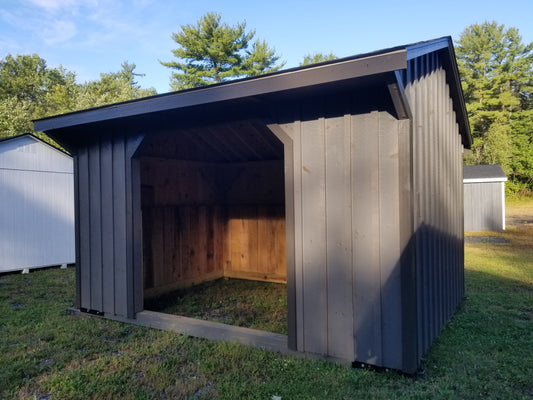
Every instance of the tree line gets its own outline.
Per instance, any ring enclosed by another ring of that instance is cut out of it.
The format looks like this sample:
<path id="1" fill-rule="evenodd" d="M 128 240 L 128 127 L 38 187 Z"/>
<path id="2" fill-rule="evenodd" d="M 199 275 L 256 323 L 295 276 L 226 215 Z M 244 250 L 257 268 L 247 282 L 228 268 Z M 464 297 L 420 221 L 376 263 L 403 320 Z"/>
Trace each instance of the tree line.
<path id="1" fill-rule="evenodd" d="M 456 42 L 455 48 L 473 139 L 472 154 L 465 156 L 465 164 L 501 164 L 510 179 L 507 185 L 509 192 L 533 192 L 533 43 L 524 44 L 517 28 L 507 28 L 494 22 L 486 22 L 467 27 Z M 36 55 L 8 55 L 0 61 L 0 137 L 33 131 L 32 119 L 134 99 L 157 94 L 154 88 L 142 89 L 136 79 L 143 75 L 136 72 L 134 63 L 124 62 L 118 72 L 102 73 L 98 80 L 77 84 L 75 73 L 61 68 L 48 68 L 45 60 Z M 171 70 L 170 90 L 183 90 L 278 71 L 286 64 L 265 40 L 255 39 L 255 30 L 247 30 L 245 21 L 232 26 L 222 22 L 220 13 L 207 13 L 195 24 L 183 25 L 172 37 L 178 48 L 171 50 L 174 60 L 159 62 Z M 315 53 L 306 55 L 299 65 L 306 65 L 336 59 L 335 54 Z"/>

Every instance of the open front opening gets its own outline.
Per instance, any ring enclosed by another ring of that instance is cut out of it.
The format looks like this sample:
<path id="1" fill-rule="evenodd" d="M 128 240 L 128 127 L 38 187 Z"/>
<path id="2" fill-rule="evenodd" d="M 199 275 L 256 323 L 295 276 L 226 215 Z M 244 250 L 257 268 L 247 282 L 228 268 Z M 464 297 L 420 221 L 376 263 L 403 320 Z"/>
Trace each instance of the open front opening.
<path id="1" fill-rule="evenodd" d="M 143 267 L 144 309 L 188 316 L 282 333 L 287 333 L 287 318 L 285 208 L 283 145 L 264 124 L 254 121 L 241 121 L 197 128 L 177 130 L 153 135 L 144 143 L 140 153 L 142 222 L 143 226 Z"/>

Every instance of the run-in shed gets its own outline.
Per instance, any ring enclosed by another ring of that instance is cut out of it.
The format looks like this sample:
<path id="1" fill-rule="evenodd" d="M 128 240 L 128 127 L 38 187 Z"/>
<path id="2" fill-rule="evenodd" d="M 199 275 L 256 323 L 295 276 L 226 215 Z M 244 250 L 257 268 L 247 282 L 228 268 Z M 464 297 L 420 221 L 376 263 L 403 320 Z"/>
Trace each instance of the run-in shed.
<path id="1" fill-rule="evenodd" d="M 92 109 L 35 121 L 36 130 L 44 131 L 74 153 L 75 160 L 77 227 L 77 303 L 81 310 L 101 313 L 106 317 L 228 340 L 372 364 L 412 372 L 463 297 L 463 218 L 462 151 L 472 143 L 451 38 L 447 37 L 257 77 Z M 143 296 L 223 276 L 288 282 L 288 336 L 261 333 L 143 311 Z"/>
<path id="2" fill-rule="evenodd" d="M 74 237 L 74 221 L 73 162 L 70 156 L 32 135 L 26 134 L 0 139 L 0 272 L 12 271 L 40 267 L 74 263 L 75 258 Z"/>
<path id="3" fill-rule="evenodd" d="M 480 165 L 464 166 L 464 227 L 466 232 L 485 231 L 498 231 L 505 230 L 505 184 L 507 177 L 500 164 L 494 164 L 492 165 Z"/>

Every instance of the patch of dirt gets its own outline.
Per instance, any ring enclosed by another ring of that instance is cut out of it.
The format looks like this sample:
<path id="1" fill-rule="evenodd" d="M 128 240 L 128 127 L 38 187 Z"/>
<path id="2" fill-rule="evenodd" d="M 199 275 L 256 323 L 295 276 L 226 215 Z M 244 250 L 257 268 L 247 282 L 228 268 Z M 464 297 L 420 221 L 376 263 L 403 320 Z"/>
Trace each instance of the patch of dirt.
<path id="1" fill-rule="evenodd" d="M 464 239 L 466 243 L 509 243 L 511 242 L 507 239 L 502 237 L 494 236 L 465 236 Z"/>
<path id="2" fill-rule="evenodd" d="M 511 216 L 507 216 L 506 219 L 506 225 L 509 226 L 519 226 L 527 224 L 533 224 L 533 216 L 527 215 L 515 215 Z"/>

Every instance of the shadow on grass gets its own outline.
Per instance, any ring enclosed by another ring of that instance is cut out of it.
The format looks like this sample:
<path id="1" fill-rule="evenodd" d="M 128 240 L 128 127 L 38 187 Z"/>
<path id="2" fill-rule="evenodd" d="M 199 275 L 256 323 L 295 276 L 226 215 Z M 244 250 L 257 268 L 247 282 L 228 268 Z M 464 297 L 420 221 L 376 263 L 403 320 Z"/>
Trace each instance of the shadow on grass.
<path id="1" fill-rule="evenodd" d="M 220 279 L 175 291 L 158 297 L 145 300 L 145 309 L 164 313 L 189 317 L 218 322 L 226 324 L 285 334 L 287 334 L 287 290 L 285 284 L 263 282 L 235 279 Z"/>

